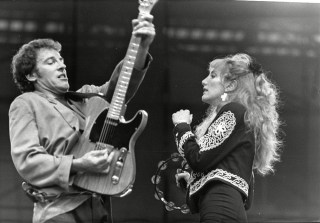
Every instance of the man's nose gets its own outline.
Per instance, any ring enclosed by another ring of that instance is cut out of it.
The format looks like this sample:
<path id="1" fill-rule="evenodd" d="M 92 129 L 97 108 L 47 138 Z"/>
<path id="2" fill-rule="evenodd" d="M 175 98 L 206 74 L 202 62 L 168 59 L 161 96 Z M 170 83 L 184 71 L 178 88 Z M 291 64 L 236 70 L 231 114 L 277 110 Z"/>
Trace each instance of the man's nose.
<path id="1" fill-rule="evenodd" d="M 59 61 L 59 69 L 66 69 L 66 66 L 63 61 Z"/>

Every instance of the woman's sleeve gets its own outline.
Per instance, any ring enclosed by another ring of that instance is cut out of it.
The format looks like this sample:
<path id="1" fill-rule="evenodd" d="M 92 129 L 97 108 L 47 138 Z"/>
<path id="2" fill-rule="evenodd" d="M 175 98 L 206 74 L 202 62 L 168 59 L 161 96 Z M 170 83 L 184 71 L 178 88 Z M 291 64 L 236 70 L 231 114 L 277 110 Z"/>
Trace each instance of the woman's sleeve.
<path id="1" fill-rule="evenodd" d="M 239 104 L 231 103 L 222 107 L 214 121 L 210 125 L 205 135 L 199 139 L 196 138 L 189 125 L 185 123 L 178 124 L 174 129 L 176 143 L 179 153 L 187 160 L 189 165 L 194 171 L 203 172 L 213 169 L 218 163 L 234 149 L 235 149 L 240 142 L 239 135 L 241 131 L 245 131 L 244 124 L 244 115 L 245 111 L 244 107 Z"/>

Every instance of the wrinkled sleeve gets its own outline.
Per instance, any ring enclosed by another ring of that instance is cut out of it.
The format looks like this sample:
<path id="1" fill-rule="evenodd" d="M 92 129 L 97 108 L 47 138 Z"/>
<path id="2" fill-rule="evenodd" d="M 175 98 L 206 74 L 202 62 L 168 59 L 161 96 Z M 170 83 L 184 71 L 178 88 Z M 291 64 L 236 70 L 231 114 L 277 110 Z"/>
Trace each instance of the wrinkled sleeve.
<path id="1" fill-rule="evenodd" d="M 35 121 L 34 115 L 31 109 L 23 99 L 16 99 L 11 105 L 9 111 L 9 130 L 11 146 L 11 154 L 13 162 L 18 172 L 23 179 L 35 186 L 44 187 L 56 185 L 66 189 L 68 188 L 69 181 L 69 177 L 73 156 L 71 155 L 56 156 L 48 154 L 44 148 L 40 144 L 37 125 Z"/>
<path id="2" fill-rule="evenodd" d="M 84 85 L 80 90 L 79 88 L 78 92 L 85 93 L 101 93 L 106 96 L 107 101 L 110 103 L 120 74 L 123 65 L 123 61 L 121 61 L 115 68 L 110 78 L 111 79 L 101 86 L 89 85 Z M 144 69 L 140 70 L 139 70 L 135 68 L 133 69 L 126 95 L 126 104 L 133 98 L 143 80 L 152 60 L 152 55 L 148 54 L 145 65 Z"/>
<path id="3" fill-rule="evenodd" d="M 223 107 L 209 127 L 205 135 L 198 139 L 197 140 L 189 125 L 185 123 L 178 124 L 173 130 L 176 144 L 179 152 L 187 161 L 191 168 L 195 171 L 204 172 L 212 169 L 238 145 L 239 141 L 237 138 L 237 131 L 243 131 L 244 125 L 243 117 L 245 111 L 243 107 L 236 104 L 231 104 Z"/>

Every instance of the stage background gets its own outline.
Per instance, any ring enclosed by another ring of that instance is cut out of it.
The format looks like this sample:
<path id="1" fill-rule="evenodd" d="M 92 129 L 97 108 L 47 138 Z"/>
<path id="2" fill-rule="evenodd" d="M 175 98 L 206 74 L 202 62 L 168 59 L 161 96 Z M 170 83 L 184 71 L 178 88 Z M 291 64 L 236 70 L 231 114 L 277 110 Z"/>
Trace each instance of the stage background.
<path id="1" fill-rule="evenodd" d="M 276 166 L 275 174 L 264 177 L 256 176 L 254 204 L 248 213 L 250 222 L 320 222 L 320 147 L 319 73 L 320 59 L 320 8 L 317 4 L 246 2 L 203 0 L 160 0 L 153 11 L 157 34 L 150 51 L 153 57 L 153 62 L 135 98 L 130 102 L 125 119 L 130 119 L 141 108 L 149 113 L 148 125 L 136 144 L 137 173 L 133 193 L 123 198 L 113 198 L 114 222 L 150 222 L 154 223 L 183 222 L 197 222 L 198 215 L 186 215 L 177 211 L 167 212 L 161 202 L 155 199 L 151 178 L 155 173 L 159 162 L 168 158 L 175 150 L 172 134 L 171 114 L 178 109 L 187 108 L 194 114 L 194 125 L 200 122 L 206 107 L 201 101 L 202 90 L 201 81 L 207 74 L 208 64 L 214 58 L 238 52 L 245 52 L 255 57 L 260 61 L 280 90 L 281 101 L 280 116 L 283 122 L 282 128 L 284 144 L 280 162 Z M 22 44 L 36 38 L 52 38 L 61 42 L 63 47 L 62 55 L 65 59 L 72 90 L 75 90 L 86 83 L 99 85 L 108 80 L 113 69 L 125 54 L 131 34 L 131 20 L 137 17 L 138 0 L 0 0 L 0 116 L 0 222 L 7 223 L 31 222 L 32 212 L 32 204 L 21 190 L 21 179 L 17 173 L 11 160 L 8 130 L 8 109 L 11 102 L 19 93 L 13 83 L 10 68 L 11 58 Z M 162 189 L 171 199 L 179 204 L 183 201 L 183 194 L 176 189 L 172 171 L 168 171 L 163 178 L 164 185 Z"/>

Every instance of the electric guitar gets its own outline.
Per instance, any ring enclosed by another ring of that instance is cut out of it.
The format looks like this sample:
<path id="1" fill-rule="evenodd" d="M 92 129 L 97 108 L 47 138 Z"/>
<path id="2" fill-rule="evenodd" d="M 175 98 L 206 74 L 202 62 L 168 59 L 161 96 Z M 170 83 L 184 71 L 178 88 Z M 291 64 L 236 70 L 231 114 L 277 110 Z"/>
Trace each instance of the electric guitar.
<path id="1" fill-rule="evenodd" d="M 135 142 L 146 126 L 148 116 L 145 111 L 139 110 L 130 121 L 126 121 L 123 116 L 125 105 L 125 97 L 132 73 L 138 50 L 141 42 L 141 38 L 132 35 L 130 41 L 119 77 L 110 104 L 102 98 L 97 96 L 88 99 L 84 113 L 86 114 L 86 123 L 85 128 L 72 154 L 77 158 L 82 156 L 89 151 L 96 150 L 108 149 L 108 152 L 114 151 L 115 153 L 108 173 L 79 173 L 75 176 L 73 184 L 81 188 L 101 194 L 113 196 L 124 196 L 131 192 L 135 179 L 136 171 L 136 167 L 134 150 Z M 139 17 L 143 14 L 150 13 L 152 8 L 157 0 L 139 0 Z"/>

